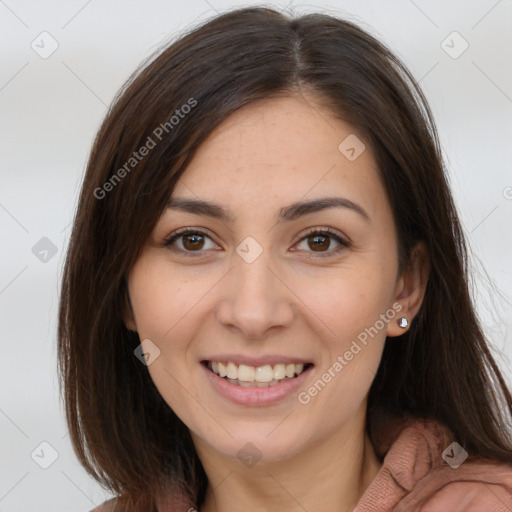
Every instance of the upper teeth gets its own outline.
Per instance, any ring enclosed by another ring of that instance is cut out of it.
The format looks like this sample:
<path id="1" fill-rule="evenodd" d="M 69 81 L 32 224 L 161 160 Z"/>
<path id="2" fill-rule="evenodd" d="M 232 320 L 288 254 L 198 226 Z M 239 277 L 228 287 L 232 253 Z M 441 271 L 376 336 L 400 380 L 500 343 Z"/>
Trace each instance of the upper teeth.
<path id="1" fill-rule="evenodd" d="M 222 377 L 226 377 L 230 379 L 248 382 L 256 382 L 267 383 L 276 380 L 281 380 L 287 377 L 292 378 L 296 375 L 300 375 L 304 368 L 304 364 L 284 364 L 266 365 L 255 367 L 242 364 L 238 365 L 232 362 L 225 363 L 212 361 L 211 364 L 212 371 Z"/>

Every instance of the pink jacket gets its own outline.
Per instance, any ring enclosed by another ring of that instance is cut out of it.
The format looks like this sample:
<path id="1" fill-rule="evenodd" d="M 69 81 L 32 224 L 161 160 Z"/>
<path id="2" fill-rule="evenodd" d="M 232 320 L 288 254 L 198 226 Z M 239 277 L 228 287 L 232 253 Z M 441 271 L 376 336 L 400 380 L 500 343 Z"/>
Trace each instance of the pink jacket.
<path id="1" fill-rule="evenodd" d="M 512 465 L 502 464 L 492 461 L 470 457 L 464 461 L 464 453 L 458 445 L 451 445 L 454 441 L 448 429 L 433 420 L 397 420 L 389 421 L 380 431 L 379 437 L 375 442 L 374 447 L 378 455 L 385 456 L 381 468 L 360 499 L 353 512 L 512 512 Z M 187 512 L 196 508 L 179 496 L 158 503 L 158 512 Z M 114 512 L 113 499 L 92 512 Z"/>
<path id="2" fill-rule="evenodd" d="M 512 466 L 483 459 L 469 458 L 456 467 L 463 457 L 458 453 L 460 448 L 451 444 L 455 441 L 447 428 L 432 420 L 401 421 L 397 419 L 392 421 L 383 429 L 375 442 L 374 447 L 378 454 L 386 454 L 380 470 L 359 501 L 353 512 L 512 512 Z"/>

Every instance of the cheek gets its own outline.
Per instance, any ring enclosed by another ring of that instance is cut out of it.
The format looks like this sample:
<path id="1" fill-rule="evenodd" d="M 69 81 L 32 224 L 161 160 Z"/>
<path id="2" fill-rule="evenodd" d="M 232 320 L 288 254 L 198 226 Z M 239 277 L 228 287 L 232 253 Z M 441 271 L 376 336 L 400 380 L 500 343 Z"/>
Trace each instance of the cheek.
<path id="1" fill-rule="evenodd" d="M 197 275 L 193 277 L 186 272 L 180 272 L 172 271 L 171 265 L 160 259 L 148 259 L 137 262 L 130 274 L 129 285 L 129 291 L 140 339 L 148 338 L 158 343 L 163 343 L 176 339 L 176 333 L 185 327 L 189 329 L 194 326 L 193 318 L 198 305 L 215 283 L 212 275 L 201 277 Z"/>
<path id="2" fill-rule="evenodd" d="M 386 327 L 395 314 L 390 309 L 390 302 L 393 296 L 394 275 L 392 271 L 392 262 L 377 257 L 378 251 L 369 251 L 353 258 L 351 262 L 337 268 L 321 279 L 304 279 L 296 281 L 300 284 L 297 295 L 302 294 L 310 312 L 306 312 L 322 340 L 325 351 L 312 386 L 302 390 L 302 404 L 309 404 L 311 413 L 323 415 L 322 411 L 333 411 L 325 421 L 333 427 L 355 412 L 365 398 L 378 369 L 386 336 Z"/>
<path id="3" fill-rule="evenodd" d="M 379 366 L 386 337 L 386 322 L 381 315 L 391 321 L 391 315 L 387 315 L 389 308 L 390 290 L 382 276 L 378 272 L 362 271 L 353 268 L 348 272 L 340 273 L 338 279 L 331 279 L 329 293 L 310 293 L 308 300 L 313 306 L 314 314 L 322 321 L 316 320 L 316 324 L 323 325 L 322 340 L 325 351 L 320 366 L 315 373 L 315 377 L 308 387 L 300 390 L 299 401 L 311 415 L 321 417 L 323 426 L 327 430 L 334 430 L 359 410 L 373 381 Z"/>
<path id="4" fill-rule="evenodd" d="M 313 276 L 297 276 L 294 283 L 294 291 L 306 306 L 303 311 L 310 319 L 323 339 L 328 340 L 332 350 L 343 350 L 346 344 L 356 337 L 367 328 L 373 326 L 382 314 L 388 309 L 393 290 L 393 276 L 378 263 L 370 260 L 374 258 L 363 257 L 358 260 L 354 259 L 353 263 L 332 269 L 317 278 Z"/>
<path id="5" fill-rule="evenodd" d="M 131 270 L 129 281 L 129 292 L 140 341 L 148 339 L 158 347 L 158 357 L 148 366 L 148 370 L 155 385 L 166 401 L 179 415 L 190 406 L 190 393 L 197 394 L 188 384 L 197 378 L 197 374 L 201 369 L 198 364 L 195 340 L 199 338 L 197 334 L 204 326 L 204 310 L 209 307 L 208 299 L 220 277 L 210 271 L 203 274 L 196 269 L 183 267 L 178 273 L 160 254 L 158 258 L 142 257 Z"/>
<path id="6" fill-rule="evenodd" d="M 164 260 L 143 255 L 131 270 L 128 283 L 130 297 L 140 341 L 148 339 L 158 348 L 158 354 L 147 368 L 156 387 L 166 402 L 186 423 L 191 421 L 186 412 L 190 407 L 190 395 L 185 391 L 187 380 L 193 377 L 194 366 L 189 348 L 191 340 L 194 336 L 194 330 L 199 323 L 195 321 L 195 306 L 208 289 L 207 284 L 200 279 L 191 280 L 175 272 L 170 272 L 170 265 Z"/>

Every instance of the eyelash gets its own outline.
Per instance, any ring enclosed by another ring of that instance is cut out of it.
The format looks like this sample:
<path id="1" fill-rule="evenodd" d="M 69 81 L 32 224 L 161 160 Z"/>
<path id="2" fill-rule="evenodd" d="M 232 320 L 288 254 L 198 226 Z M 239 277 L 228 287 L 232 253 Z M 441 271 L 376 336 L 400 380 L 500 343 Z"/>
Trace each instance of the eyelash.
<path id="1" fill-rule="evenodd" d="M 350 243 L 328 228 L 321 229 L 313 228 L 305 234 L 297 243 L 299 243 L 306 239 L 312 235 L 316 235 L 327 236 L 334 239 L 341 245 L 332 251 L 316 253 L 314 256 L 309 256 L 307 257 L 319 258 L 332 256 L 349 247 L 350 247 Z M 172 246 L 172 243 L 179 238 L 189 234 L 192 235 L 200 235 L 210 239 L 212 238 L 204 232 L 190 228 L 184 228 L 169 235 L 164 242 L 164 246 L 173 252 L 190 257 L 196 257 L 201 256 L 204 251 L 200 250 L 196 251 L 186 251 Z"/>

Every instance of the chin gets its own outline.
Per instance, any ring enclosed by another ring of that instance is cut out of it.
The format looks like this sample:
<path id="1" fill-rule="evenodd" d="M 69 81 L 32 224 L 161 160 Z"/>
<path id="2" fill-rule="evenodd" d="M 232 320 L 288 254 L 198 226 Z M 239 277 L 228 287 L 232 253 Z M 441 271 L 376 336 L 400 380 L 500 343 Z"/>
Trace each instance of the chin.
<path id="1" fill-rule="evenodd" d="M 311 434 L 298 435 L 297 429 L 293 428 L 293 436 L 290 435 L 290 424 L 278 426 L 280 421 L 271 421 L 256 428 L 254 424 L 250 425 L 242 425 L 237 429 L 229 429 L 230 436 L 223 431 L 222 437 L 213 438 L 211 429 L 204 435 L 200 435 L 202 442 L 227 457 L 239 460 L 250 468 L 255 464 L 276 462 L 289 459 L 297 455 L 304 450 L 304 446 L 311 438 Z"/>

